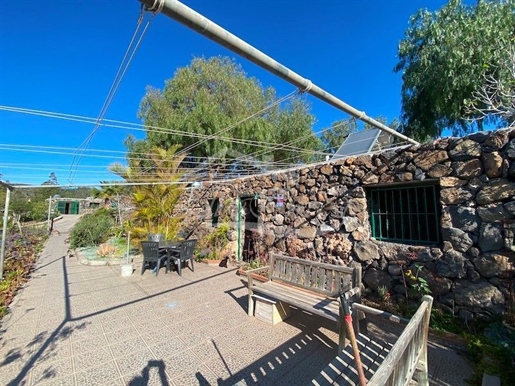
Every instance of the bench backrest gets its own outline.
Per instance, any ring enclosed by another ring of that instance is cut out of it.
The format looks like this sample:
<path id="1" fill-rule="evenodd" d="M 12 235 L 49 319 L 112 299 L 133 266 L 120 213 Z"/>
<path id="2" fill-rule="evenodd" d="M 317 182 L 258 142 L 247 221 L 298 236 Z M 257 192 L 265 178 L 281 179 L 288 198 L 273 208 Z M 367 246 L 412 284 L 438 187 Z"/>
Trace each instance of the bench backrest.
<path id="1" fill-rule="evenodd" d="M 347 267 L 329 264 L 321 263 L 303 259 L 290 257 L 277 254 L 271 254 L 269 264 L 269 279 L 281 281 L 292 285 L 330 296 L 338 296 L 341 292 L 345 292 L 355 287 L 359 287 L 361 283 L 361 266 L 352 267 Z"/>
<path id="2" fill-rule="evenodd" d="M 433 298 L 426 295 L 414 316 L 412 317 L 395 344 L 374 375 L 366 385 L 373 386 L 396 385 L 408 385 L 413 376 L 419 362 L 421 362 L 426 366 L 425 370 L 427 375 L 427 345 L 429 324 Z"/>

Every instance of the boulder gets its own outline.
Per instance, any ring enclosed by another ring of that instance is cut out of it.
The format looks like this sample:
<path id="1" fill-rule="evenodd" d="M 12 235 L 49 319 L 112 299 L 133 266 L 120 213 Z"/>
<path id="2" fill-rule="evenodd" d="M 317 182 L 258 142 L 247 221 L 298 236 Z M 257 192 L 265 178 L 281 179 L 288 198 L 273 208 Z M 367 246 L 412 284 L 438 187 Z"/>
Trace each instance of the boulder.
<path id="1" fill-rule="evenodd" d="M 268 247 L 270 247 L 274 244 L 275 240 L 275 234 L 272 232 L 268 232 L 264 234 L 263 240 L 264 244 Z"/>
<path id="2" fill-rule="evenodd" d="M 515 201 L 511 201 L 504 203 L 503 207 L 510 215 L 515 216 Z"/>
<path id="3" fill-rule="evenodd" d="M 510 159 L 515 159 L 515 138 L 509 142 L 509 143 L 506 149 L 506 156 Z"/>
<path id="4" fill-rule="evenodd" d="M 466 232 L 476 232 L 479 228 L 480 219 L 476 212 L 476 208 L 458 206 L 454 206 L 449 208 L 449 213 L 451 221 L 452 227 L 461 229 Z"/>
<path id="5" fill-rule="evenodd" d="M 466 252 L 473 244 L 472 240 L 467 233 L 459 229 L 455 228 L 442 228 L 443 240 L 451 242 L 453 248 L 461 252 Z"/>
<path id="6" fill-rule="evenodd" d="M 354 252 L 359 262 L 369 262 L 375 259 L 380 259 L 378 248 L 376 244 L 370 241 L 357 241 L 354 246 Z"/>
<path id="7" fill-rule="evenodd" d="M 352 250 L 353 244 L 349 239 L 347 235 L 343 234 L 335 234 L 327 238 L 326 245 L 329 254 L 338 256 L 338 257 L 346 259 L 349 255 Z"/>
<path id="8" fill-rule="evenodd" d="M 325 175 L 331 175 L 333 172 L 333 165 L 331 164 L 325 164 L 320 167 L 320 173 L 324 174 Z"/>
<path id="9" fill-rule="evenodd" d="M 486 310 L 494 314 L 499 314 L 503 311 L 504 297 L 500 291 L 497 288 L 486 281 L 481 281 L 474 283 L 464 280 L 455 281 L 454 294 L 456 305 L 474 310 Z"/>
<path id="10" fill-rule="evenodd" d="M 305 206 L 306 205 L 309 203 L 309 196 L 308 196 L 304 194 L 299 194 L 295 199 L 295 201 L 297 204 Z"/>
<path id="11" fill-rule="evenodd" d="M 491 205 L 478 207 L 477 210 L 479 216 L 483 222 L 499 222 L 513 216 L 508 212 L 506 211 L 503 205 L 499 203 L 500 204 L 493 204 Z"/>
<path id="12" fill-rule="evenodd" d="M 368 228 L 368 227 L 359 226 L 358 228 L 351 233 L 354 240 L 362 240 L 360 241 L 369 240 L 370 238 L 370 234 Z"/>
<path id="13" fill-rule="evenodd" d="M 451 166 L 454 170 L 453 174 L 463 179 L 469 179 L 480 176 L 483 172 L 483 168 L 482 163 L 479 159 L 473 159 L 468 161 L 458 162 L 453 162 Z"/>
<path id="14" fill-rule="evenodd" d="M 475 141 L 468 139 L 466 139 L 460 143 L 448 152 L 452 159 L 456 161 L 464 161 L 472 159 L 481 156 L 481 145 Z"/>
<path id="15" fill-rule="evenodd" d="M 472 198 L 472 193 L 466 189 L 460 188 L 447 188 L 441 190 L 440 194 L 440 198 L 443 203 L 449 205 L 453 205 L 460 204 Z"/>
<path id="16" fill-rule="evenodd" d="M 492 253 L 487 253 L 473 260 L 474 265 L 478 271 L 483 277 L 490 278 L 501 274 L 506 271 L 509 267 L 509 261 L 508 257 L 500 254 Z"/>
<path id="17" fill-rule="evenodd" d="M 478 244 L 483 252 L 493 251 L 501 249 L 504 245 L 504 241 L 502 235 L 502 223 L 482 223 L 480 230 Z"/>
<path id="18" fill-rule="evenodd" d="M 485 170 L 485 174 L 490 178 L 496 178 L 501 176 L 501 174 L 503 159 L 499 152 L 493 152 L 491 153 L 484 153 L 482 157 L 483 161 L 483 165 Z"/>
<path id="19" fill-rule="evenodd" d="M 347 202 L 347 206 L 348 212 L 351 215 L 355 215 L 366 210 L 366 206 L 367 202 L 365 198 L 352 198 Z"/>
<path id="20" fill-rule="evenodd" d="M 451 187 L 452 188 L 456 188 L 467 184 L 468 181 L 455 177 L 442 177 L 440 180 L 440 186 L 443 187 L 447 188 Z"/>
<path id="21" fill-rule="evenodd" d="M 283 225 L 284 223 L 284 219 L 285 219 L 283 215 L 281 214 L 276 214 L 273 219 L 273 223 L 276 225 Z"/>
<path id="22" fill-rule="evenodd" d="M 393 280 L 389 274 L 381 270 L 374 268 L 370 268 L 366 273 L 363 279 L 367 286 L 374 290 L 374 291 L 378 291 L 378 287 L 385 287 L 389 290 L 393 287 Z"/>
<path id="23" fill-rule="evenodd" d="M 432 178 L 439 178 L 450 175 L 452 172 L 452 168 L 449 166 L 442 164 L 437 164 L 428 171 L 428 176 Z"/>
<path id="24" fill-rule="evenodd" d="M 482 146 L 484 151 L 488 152 L 492 152 L 500 149 L 505 146 L 508 142 L 509 138 L 508 131 L 500 130 L 490 133 L 483 143 Z"/>
<path id="25" fill-rule="evenodd" d="M 465 263 L 465 258 L 462 253 L 452 250 L 448 250 L 441 259 L 436 262 L 436 269 L 437 275 L 444 277 L 451 278 L 462 278 L 466 276 Z"/>
<path id="26" fill-rule="evenodd" d="M 304 227 L 297 229 L 297 237 L 300 239 L 309 239 L 311 240 L 315 238 L 316 234 L 317 228 L 313 226 L 306 226 L 308 227 Z"/>
<path id="27" fill-rule="evenodd" d="M 497 180 L 499 181 L 492 182 L 482 188 L 478 193 L 476 197 L 476 202 L 480 205 L 490 204 L 491 203 L 504 200 L 515 196 L 515 182 L 503 180 Z"/>
<path id="28" fill-rule="evenodd" d="M 346 216 L 342 218 L 342 223 L 346 232 L 352 232 L 356 230 L 361 225 L 356 217 Z"/>
<path id="29" fill-rule="evenodd" d="M 415 165 L 425 171 L 427 171 L 434 167 L 435 165 L 447 160 L 449 158 L 447 152 L 443 150 L 438 151 L 428 150 L 422 152 L 414 158 L 413 163 L 414 161 Z"/>

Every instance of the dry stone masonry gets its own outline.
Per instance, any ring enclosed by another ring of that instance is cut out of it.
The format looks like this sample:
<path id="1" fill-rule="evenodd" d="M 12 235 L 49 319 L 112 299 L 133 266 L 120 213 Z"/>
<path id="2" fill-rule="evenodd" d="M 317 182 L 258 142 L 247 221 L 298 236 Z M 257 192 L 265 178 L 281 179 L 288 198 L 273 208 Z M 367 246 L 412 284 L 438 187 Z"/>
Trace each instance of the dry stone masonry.
<path id="1" fill-rule="evenodd" d="M 209 201 L 218 197 L 221 211 L 226 210 L 231 225 L 230 238 L 233 242 L 235 258 L 238 250 L 238 232 L 241 252 L 243 242 L 242 236 L 245 225 L 245 211 L 241 210 L 242 219 L 238 221 L 238 198 L 245 200 L 256 199 L 261 253 L 278 252 L 301 258 L 343 265 L 362 264 L 364 275 L 363 281 L 368 291 L 377 291 L 379 287 L 386 287 L 394 298 L 404 296 L 403 272 L 409 269 L 427 280 L 429 287 L 437 302 L 443 307 L 464 318 L 497 314 L 503 312 L 510 285 L 514 285 L 515 248 L 513 242 L 515 223 L 515 129 L 476 133 L 467 137 L 442 139 L 430 144 L 406 147 L 369 155 L 363 155 L 277 173 L 240 179 L 226 183 L 206 185 L 185 195 L 188 213 L 196 212 L 204 221 L 200 224 L 194 224 L 198 234 L 209 232 L 211 211 Z M 372 236 L 369 189 L 384 186 L 415 186 L 423 183 L 437 185 L 439 241 L 432 244 L 402 244 L 375 240 Z"/>

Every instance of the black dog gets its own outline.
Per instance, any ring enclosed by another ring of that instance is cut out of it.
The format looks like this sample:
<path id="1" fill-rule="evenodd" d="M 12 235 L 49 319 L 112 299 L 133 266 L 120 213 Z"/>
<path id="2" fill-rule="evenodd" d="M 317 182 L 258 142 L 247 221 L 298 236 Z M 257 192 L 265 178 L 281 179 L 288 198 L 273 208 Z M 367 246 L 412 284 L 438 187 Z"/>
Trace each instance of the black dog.
<path id="1" fill-rule="evenodd" d="M 219 266 L 220 267 L 228 268 L 226 267 L 228 267 L 228 263 L 229 257 L 226 257 L 220 261 Z"/>

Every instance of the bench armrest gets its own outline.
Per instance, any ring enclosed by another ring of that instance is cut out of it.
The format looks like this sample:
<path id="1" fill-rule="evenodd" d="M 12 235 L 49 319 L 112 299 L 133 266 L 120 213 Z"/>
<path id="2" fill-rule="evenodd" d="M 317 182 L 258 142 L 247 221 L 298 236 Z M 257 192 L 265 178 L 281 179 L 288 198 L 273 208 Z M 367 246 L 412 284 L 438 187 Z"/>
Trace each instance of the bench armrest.
<path id="1" fill-rule="evenodd" d="M 253 273 L 258 273 L 263 271 L 267 271 L 269 270 L 269 266 L 263 266 L 265 267 L 261 267 L 245 271 L 247 275 Z"/>

